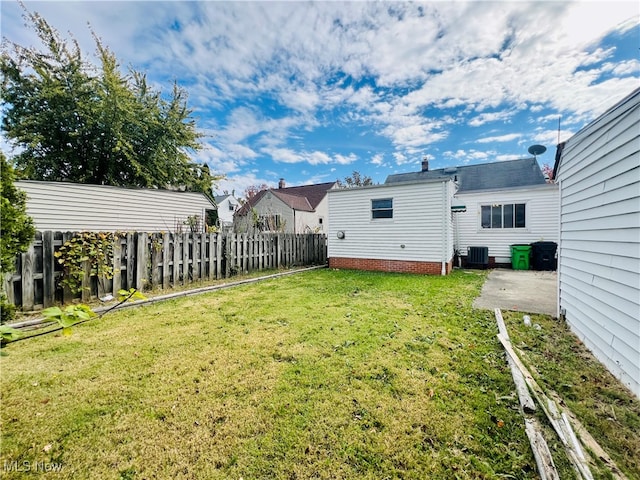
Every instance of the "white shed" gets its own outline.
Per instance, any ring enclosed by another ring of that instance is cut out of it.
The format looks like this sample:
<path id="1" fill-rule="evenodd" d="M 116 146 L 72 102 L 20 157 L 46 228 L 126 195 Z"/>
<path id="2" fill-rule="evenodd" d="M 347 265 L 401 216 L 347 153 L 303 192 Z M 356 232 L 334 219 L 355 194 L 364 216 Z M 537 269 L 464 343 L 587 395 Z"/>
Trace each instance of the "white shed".
<path id="1" fill-rule="evenodd" d="M 438 274 L 448 274 L 452 268 L 453 250 L 453 234 L 451 204 L 454 186 L 452 179 L 443 178 L 416 182 L 404 182 L 346 189 L 333 189 L 329 191 L 329 214 L 328 255 L 330 268 L 350 268 L 368 270 Z"/>
<path id="2" fill-rule="evenodd" d="M 60 182 L 28 181 L 18 181 L 15 186 L 27 193 L 27 212 L 33 219 L 37 230 L 70 231 L 136 231 L 140 232 L 177 231 L 203 231 L 207 210 L 215 210 L 215 205 L 202 193 L 135 188 L 129 188 Z"/>
<path id="3" fill-rule="evenodd" d="M 560 186 L 559 303 L 559 314 L 564 315 L 571 328 L 602 362 L 636 394 L 640 397 L 640 88 L 581 130 L 559 147 L 555 169 L 555 176 Z"/>

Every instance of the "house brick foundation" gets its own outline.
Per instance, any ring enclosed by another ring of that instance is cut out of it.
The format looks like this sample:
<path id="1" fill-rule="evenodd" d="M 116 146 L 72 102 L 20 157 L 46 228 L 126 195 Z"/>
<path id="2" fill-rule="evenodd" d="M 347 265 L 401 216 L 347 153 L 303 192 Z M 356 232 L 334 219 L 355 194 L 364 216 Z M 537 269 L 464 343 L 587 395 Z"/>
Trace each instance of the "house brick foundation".
<path id="1" fill-rule="evenodd" d="M 378 259 L 352 258 L 335 257 L 329 258 L 329 267 L 339 269 L 350 269 L 372 271 L 378 271 L 404 273 L 421 274 L 440 275 L 442 270 L 442 266 L 440 262 L 409 261 Z M 446 275 L 451 272 L 453 259 L 445 264 Z"/>

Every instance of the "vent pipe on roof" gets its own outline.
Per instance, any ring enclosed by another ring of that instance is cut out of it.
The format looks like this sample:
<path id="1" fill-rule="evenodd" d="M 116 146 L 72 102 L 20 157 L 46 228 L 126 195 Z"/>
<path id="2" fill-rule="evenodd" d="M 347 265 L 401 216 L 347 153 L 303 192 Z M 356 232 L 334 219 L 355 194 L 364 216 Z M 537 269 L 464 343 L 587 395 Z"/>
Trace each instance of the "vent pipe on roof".
<path id="1" fill-rule="evenodd" d="M 285 182 L 284 178 L 280 178 L 278 186 L 279 189 L 281 189 L 285 188 Z"/>
<path id="2" fill-rule="evenodd" d="M 429 164 L 428 157 L 424 156 L 422 162 L 422 171 L 425 172 L 429 170 Z"/>

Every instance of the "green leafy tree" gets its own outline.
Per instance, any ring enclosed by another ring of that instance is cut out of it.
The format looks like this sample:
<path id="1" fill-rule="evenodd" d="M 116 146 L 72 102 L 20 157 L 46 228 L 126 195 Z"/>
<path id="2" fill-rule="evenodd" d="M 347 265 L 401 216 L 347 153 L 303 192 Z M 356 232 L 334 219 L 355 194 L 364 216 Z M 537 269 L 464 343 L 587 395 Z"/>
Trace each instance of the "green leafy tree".
<path id="1" fill-rule="evenodd" d="M 26 194 L 14 186 L 15 177 L 14 169 L 8 162 L 4 154 L 0 151 L 0 174 L 1 178 L 0 209 L 0 274 L 14 273 L 16 254 L 26 251 L 35 234 L 35 230 L 32 220 L 26 213 Z M 5 292 L 0 291 L 1 324 L 12 319 L 15 308 L 7 303 Z"/>
<path id="2" fill-rule="evenodd" d="M 189 154 L 201 148 L 195 122 L 187 105 L 187 93 L 175 83 L 168 98 L 149 87 L 144 74 L 131 69 L 126 75 L 122 73 L 115 55 L 93 34 L 97 49 L 98 67 L 86 62 L 76 41 L 67 42 L 39 15 L 25 10 L 24 17 L 37 34 L 45 49 L 27 48 L 5 40 L 0 66 L 2 81 L 0 90 L 4 112 L 2 127 L 6 136 L 21 151 L 13 160 L 27 179 L 155 188 L 166 188 L 203 192 L 211 197 L 214 182 L 220 178 L 212 175 L 207 166 L 193 162 Z"/>
<path id="3" fill-rule="evenodd" d="M 355 187 L 373 185 L 373 181 L 371 177 L 364 175 L 357 171 L 353 171 L 351 175 L 345 177 L 344 181 L 340 180 L 337 180 L 338 186 L 341 188 L 351 188 Z"/>

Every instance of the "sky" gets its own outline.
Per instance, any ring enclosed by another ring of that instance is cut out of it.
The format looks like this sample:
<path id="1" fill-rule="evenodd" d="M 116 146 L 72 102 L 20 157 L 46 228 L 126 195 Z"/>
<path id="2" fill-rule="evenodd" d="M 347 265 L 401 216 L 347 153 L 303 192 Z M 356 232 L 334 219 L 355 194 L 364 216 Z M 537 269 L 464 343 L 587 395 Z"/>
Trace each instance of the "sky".
<path id="1" fill-rule="evenodd" d="M 343 179 L 355 170 L 381 184 L 389 174 L 420 171 L 422 159 L 427 157 L 431 169 L 531 157 L 527 149 L 534 144 L 548 148 L 537 157 L 539 164 L 553 165 L 556 146 L 640 86 L 640 4 L 635 1 L 508 1 L 354 2 L 260 1 L 24 1 L 27 10 L 39 13 L 66 38 L 77 38 L 87 60 L 97 61 L 90 27 L 116 55 L 124 72 L 129 67 L 145 73 L 155 88 L 169 94 L 174 80 L 189 93 L 188 103 L 202 137 L 203 149 L 192 154 L 195 161 L 207 163 L 213 173 L 226 176 L 213 190 L 217 195 L 227 191 L 241 197 L 248 186 L 265 184 L 275 188 L 282 177 L 288 187 Z M 25 26 L 18 1 L 0 0 L 1 37 L 24 46 L 40 46 L 34 32 Z M 0 148 L 10 155 L 12 146 L 0 138 Z"/>

